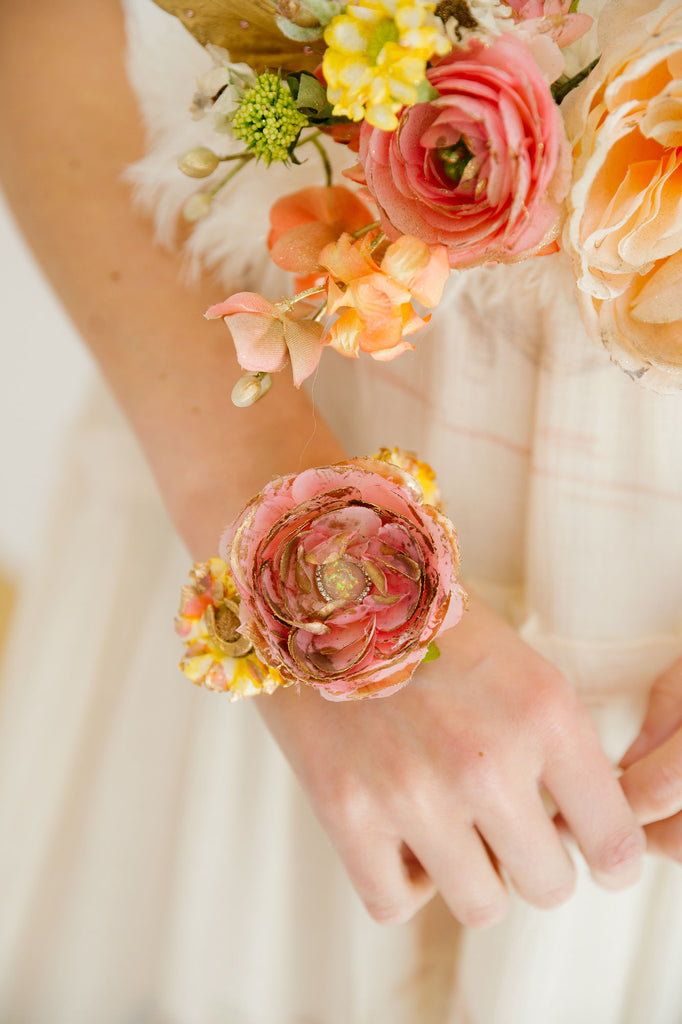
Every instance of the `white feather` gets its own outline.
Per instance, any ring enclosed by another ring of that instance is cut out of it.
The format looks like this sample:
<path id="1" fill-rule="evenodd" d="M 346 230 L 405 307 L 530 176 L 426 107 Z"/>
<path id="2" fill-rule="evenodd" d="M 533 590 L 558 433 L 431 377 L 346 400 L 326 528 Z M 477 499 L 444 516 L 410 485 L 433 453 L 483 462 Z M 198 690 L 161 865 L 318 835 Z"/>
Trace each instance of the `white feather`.
<path id="1" fill-rule="evenodd" d="M 244 149 L 242 144 L 228 135 L 214 131 L 210 114 L 199 121 L 192 119 L 189 109 L 196 89 L 196 78 L 213 64 L 210 56 L 173 16 L 167 14 L 148 0 L 124 0 L 129 38 L 128 65 L 130 80 L 137 94 L 147 130 L 148 155 L 128 169 L 126 177 L 133 185 L 135 202 L 153 216 L 157 241 L 169 248 L 178 245 L 178 226 L 186 200 L 195 192 L 208 189 L 226 172 L 220 168 L 205 181 L 185 177 L 176 166 L 179 157 L 197 145 L 207 145 L 221 156 Z M 249 164 L 217 195 L 212 212 L 196 224 L 184 245 L 187 273 L 194 278 L 202 269 L 214 270 L 230 293 L 242 289 L 257 290 L 273 300 L 290 292 L 290 278 L 271 263 L 266 244 L 269 227 L 268 210 L 278 197 L 311 185 L 324 184 L 325 179 L 319 155 L 312 146 L 301 151 L 302 166 L 266 165 L 256 160 Z M 326 147 L 335 167 L 335 182 L 341 182 L 340 169 L 353 163 L 353 155 L 331 140 Z"/>

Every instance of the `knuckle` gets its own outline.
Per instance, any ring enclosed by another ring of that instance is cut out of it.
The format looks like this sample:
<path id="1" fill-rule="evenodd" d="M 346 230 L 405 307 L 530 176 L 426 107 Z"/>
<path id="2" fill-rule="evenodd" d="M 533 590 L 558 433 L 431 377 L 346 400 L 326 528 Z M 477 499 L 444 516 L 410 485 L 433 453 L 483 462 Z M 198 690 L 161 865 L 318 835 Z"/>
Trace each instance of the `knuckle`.
<path id="1" fill-rule="evenodd" d="M 679 805 L 682 800 L 682 763 L 679 764 L 673 761 L 666 761 L 658 764 L 647 780 L 647 802 L 652 812 L 661 817 L 667 817 L 679 810 Z"/>
<path id="2" fill-rule="evenodd" d="M 336 828 L 341 827 L 350 831 L 362 831 L 366 822 L 372 818 L 373 808 L 368 792 L 358 779 L 352 776 L 339 775 L 327 789 L 322 804 L 325 819 Z"/>
<path id="3" fill-rule="evenodd" d="M 645 842 L 642 832 L 635 829 L 629 828 L 617 832 L 601 845 L 593 859 L 592 866 L 597 872 L 604 874 L 614 874 L 633 868 L 640 860 L 644 852 Z"/>
<path id="4" fill-rule="evenodd" d="M 500 922 L 506 915 L 508 903 L 506 900 L 497 900 L 487 903 L 471 904 L 461 909 L 457 916 L 464 926 L 477 930 L 484 929 Z"/>
<path id="5" fill-rule="evenodd" d="M 582 707 L 574 691 L 569 687 L 561 673 L 549 665 L 536 676 L 530 688 L 530 695 L 526 713 L 535 727 L 543 733 L 561 737 L 581 714 Z"/>
<path id="6" fill-rule="evenodd" d="M 406 923 L 414 914 L 416 907 L 404 901 L 374 896 L 364 898 L 363 902 L 369 915 L 376 923 L 387 926 L 396 926 Z"/>
<path id="7" fill-rule="evenodd" d="M 563 905 L 570 900 L 574 893 L 576 884 L 575 876 L 572 877 L 559 885 L 555 887 L 548 889 L 528 901 L 540 909 L 553 909 Z"/>

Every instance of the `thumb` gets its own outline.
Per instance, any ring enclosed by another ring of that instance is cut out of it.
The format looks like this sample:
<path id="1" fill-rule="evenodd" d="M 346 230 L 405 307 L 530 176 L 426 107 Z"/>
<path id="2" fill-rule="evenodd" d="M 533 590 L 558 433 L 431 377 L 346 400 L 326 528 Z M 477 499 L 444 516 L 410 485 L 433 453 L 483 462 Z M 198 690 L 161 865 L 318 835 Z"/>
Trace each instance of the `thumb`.
<path id="1" fill-rule="evenodd" d="M 682 658 L 679 659 L 657 679 L 653 685 L 645 718 L 639 733 L 620 761 L 620 767 L 625 769 L 649 753 L 670 737 L 682 721 Z"/>

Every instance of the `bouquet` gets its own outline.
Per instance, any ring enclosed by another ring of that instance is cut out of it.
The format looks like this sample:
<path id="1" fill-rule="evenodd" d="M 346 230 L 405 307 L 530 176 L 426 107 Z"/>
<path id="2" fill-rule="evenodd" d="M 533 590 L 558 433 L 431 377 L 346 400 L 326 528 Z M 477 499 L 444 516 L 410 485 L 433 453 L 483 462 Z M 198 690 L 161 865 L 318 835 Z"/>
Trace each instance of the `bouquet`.
<path id="1" fill-rule="evenodd" d="M 156 0 L 179 18 L 209 50 L 215 66 L 199 81 L 193 109 L 244 147 L 225 156 L 201 146 L 180 157 L 180 168 L 191 176 L 211 178 L 210 187 L 191 197 L 184 212 L 190 221 L 208 215 L 221 189 L 253 160 L 297 165 L 305 154 L 317 151 L 324 180 L 319 186 L 291 191 L 272 205 L 267 243 L 272 261 L 295 277 L 293 294 L 277 297 L 242 291 L 211 307 L 206 316 L 225 319 L 246 376 L 235 386 L 233 401 L 248 406 L 268 391 L 273 373 L 289 365 L 297 386 L 314 371 L 325 347 L 352 358 L 362 353 L 387 361 L 408 350 L 440 301 L 448 274 L 466 268 L 544 256 L 563 246 L 572 257 L 582 316 L 589 333 L 630 376 L 662 391 L 682 387 L 682 110 L 679 85 L 682 62 L 682 9 L 671 0 L 611 0 L 599 20 L 600 59 L 569 78 L 563 53 L 592 26 L 575 0 L 250 0 L 205 0 L 194 9 Z M 357 159 L 341 183 L 332 180 L 328 146 L 345 146 Z"/>

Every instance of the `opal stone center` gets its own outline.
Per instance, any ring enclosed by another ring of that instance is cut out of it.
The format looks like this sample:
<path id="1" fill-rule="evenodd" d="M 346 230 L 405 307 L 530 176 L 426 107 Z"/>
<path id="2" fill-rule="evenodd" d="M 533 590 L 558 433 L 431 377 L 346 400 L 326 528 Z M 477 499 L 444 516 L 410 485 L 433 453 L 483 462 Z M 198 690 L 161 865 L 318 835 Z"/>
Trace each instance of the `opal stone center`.
<path id="1" fill-rule="evenodd" d="M 333 602 L 341 601 L 351 603 L 361 600 L 369 592 L 370 582 L 361 565 L 348 557 L 342 557 L 328 564 L 316 566 L 316 582 L 321 595 L 326 601 Z"/>

